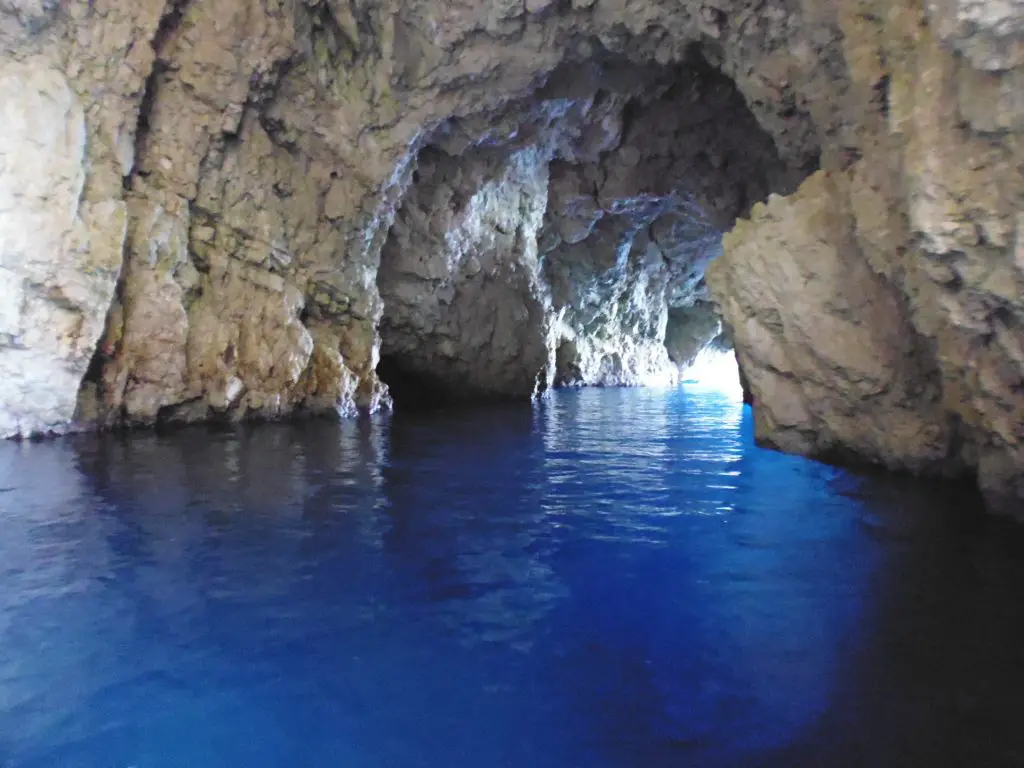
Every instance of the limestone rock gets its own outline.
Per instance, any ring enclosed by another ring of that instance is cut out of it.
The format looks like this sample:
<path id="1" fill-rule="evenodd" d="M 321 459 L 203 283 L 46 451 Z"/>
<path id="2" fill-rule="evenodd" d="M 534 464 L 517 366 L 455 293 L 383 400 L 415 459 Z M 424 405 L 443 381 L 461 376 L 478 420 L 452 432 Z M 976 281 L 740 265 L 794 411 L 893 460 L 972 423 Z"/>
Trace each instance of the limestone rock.
<path id="1" fill-rule="evenodd" d="M 547 380 L 550 299 L 540 277 L 536 238 L 546 205 L 547 163 L 538 150 L 526 150 L 509 156 L 486 153 L 459 159 L 437 154 L 420 160 L 413 187 L 384 250 L 378 281 L 385 310 L 382 322 L 383 352 L 407 372 L 428 377 L 456 393 L 527 397 Z"/>
<path id="2" fill-rule="evenodd" d="M 724 238 L 725 255 L 710 266 L 707 277 L 727 319 L 735 348 L 754 398 L 758 438 L 788 451 L 823 457 L 849 455 L 895 468 L 923 470 L 950 458 L 952 429 L 939 408 L 940 395 L 926 354 L 917 347 L 917 337 L 903 312 L 898 292 L 873 270 L 858 246 L 848 202 L 848 177 L 821 171 L 810 177 L 794 195 L 755 206 L 750 221 L 742 221 Z"/>
<path id="3" fill-rule="evenodd" d="M 725 341 L 722 337 L 724 332 L 718 314 L 709 302 L 701 301 L 689 307 L 670 309 L 666 325 L 665 344 L 667 354 L 674 364 L 684 370 L 696 360 L 699 354 L 709 346 L 709 338 L 715 349 L 724 346 L 723 352 L 732 349 L 732 340 Z"/>
<path id="4" fill-rule="evenodd" d="M 708 274 L 756 398 L 760 438 L 791 450 L 820 454 L 834 452 L 924 472 L 975 472 L 993 508 L 1024 515 L 1024 370 L 1019 352 L 1024 334 L 1024 285 L 1020 262 L 1020 211 L 1024 202 L 1024 155 L 1020 132 L 1024 109 L 1013 84 L 1020 77 L 1021 11 L 1019 2 L 958 2 L 929 4 L 927 15 L 914 5 L 862 2 L 840 17 L 851 86 L 848 108 L 859 128 L 847 172 L 812 179 L 792 201 L 774 201 L 727 237 L 725 255 Z M 860 392 L 850 384 L 872 385 Z"/>
<path id="5" fill-rule="evenodd" d="M 87 163 L 85 120 L 82 109 L 64 74 L 43 59 L 31 58 L 23 62 L 0 60 L 0 223 L 0 437 L 25 436 L 65 430 L 73 417 L 78 389 L 100 334 L 117 278 L 126 219 L 123 204 L 114 202 L 101 206 L 82 205 Z"/>
<path id="6" fill-rule="evenodd" d="M 457 156 L 488 141 L 511 154 L 533 150 L 569 163 L 597 163 L 620 139 L 620 122 L 643 69 L 664 71 L 692 56 L 707 24 L 694 5 L 662 0 L 628 10 L 620 3 L 522 4 L 520 1 L 479 6 L 412 3 L 315 3 L 313 0 L 118 0 L 71 4 L 66 13 L 54 13 L 54 4 L 10 0 L 0 7 L 2 54 L 14 60 L 32 55 L 64 73 L 86 116 L 82 211 L 114 205 L 130 213 L 117 298 L 111 305 L 79 398 L 79 418 L 90 425 L 148 424 L 164 419 L 275 417 L 297 410 L 372 408 L 388 401 L 376 373 L 385 310 L 378 288 L 378 263 L 394 217 L 408 191 L 418 152 L 430 142 Z M 610 342 L 628 356 L 644 336 L 647 349 L 638 358 L 668 361 L 660 345 L 668 278 L 649 276 L 646 245 L 630 258 L 639 266 L 619 275 L 613 294 L 632 297 L 632 309 L 589 331 L 569 317 L 572 307 L 543 308 L 545 253 L 527 229 L 509 252 L 525 254 L 517 263 L 517 286 L 493 299 L 511 302 L 498 312 L 532 351 L 516 350 L 526 369 L 541 365 L 540 381 L 551 380 L 556 324 L 579 339 L 593 361 L 612 359 L 600 335 L 631 333 Z M 741 14 L 743 3 L 721 7 L 715 51 L 705 51 L 726 69 L 748 73 L 769 48 L 776 52 L 793 27 L 778 13 L 767 26 Z M 781 103 L 792 97 L 790 86 L 750 102 L 758 121 L 781 130 L 780 151 L 800 166 L 819 151 L 807 105 Z M 583 78 L 561 79 L 562 66 L 586 69 L 589 61 L 618 61 L 621 71 L 600 89 Z M 587 378 L 632 383 L 639 374 L 631 362 Z M 523 204 L 543 213 L 544 190 Z M 355 388 L 327 380 L 326 370 L 356 382 Z M 538 380 L 537 372 L 504 373 L 520 382 Z M 614 183 L 596 204 L 616 206 Z M 529 121 L 519 118 L 539 102 L 548 106 Z M 806 56 L 795 67 L 815 72 L 815 56 Z M 493 358 L 492 370 L 512 354 L 511 346 Z M 309 339 L 332 339 L 322 355 Z M 524 312 L 535 331 L 518 329 Z M 740 91 L 760 86 L 744 75 Z M 600 90 L 607 105 L 589 103 Z M 571 113 L 584 112 L 592 119 L 579 121 Z"/>
<path id="7" fill-rule="evenodd" d="M 621 112 L 609 123 L 613 131 L 596 153 L 567 153 L 553 165 L 544 244 L 545 274 L 551 284 L 555 310 L 559 313 L 556 381 L 568 384 L 624 385 L 673 381 L 689 359 L 676 363 L 665 344 L 672 312 L 678 324 L 672 332 L 698 333 L 697 351 L 717 334 L 717 323 L 708 326 L 684 311 L 707 298 L 702 276 L 707 265 L 719 252 L 721 232 L 751 201 L 763 198 L 772 189 L 790 190 L 789 170 L 731 82 L 698 63 L 658 74 L 627 91 L 621 109 L 629 109 L 629 125 Z"/>
<path id="8" fill-rule="evenodd" d="M 517 102 L 484 121 L 468 121 L 433 135 L 434 146 L 421 151 L 410 188 L 383 252 L 378 284 L 385 308 L 381 328 L 384 354 L 390 367 L 418 376 L 452 393 L 526 396 L 549 385 L 632 385 L 675 380 L 679 371 L 664 345 L 670 308 L 686 308 L 707 297 L 701 284 L 705 265 L 718 253 L 721 225 L 774 185 L 787 186 L 788 170 L 730 82 L 699 63 L 681 67 L 643 67 L 609 59 L 582 67 L 564 66 L 532 100 Z M 718 321 L 701 326 L 695 353 L 718 333 Z M 675 315 L 684 325 L 691 318 L 684 312 Z"/>

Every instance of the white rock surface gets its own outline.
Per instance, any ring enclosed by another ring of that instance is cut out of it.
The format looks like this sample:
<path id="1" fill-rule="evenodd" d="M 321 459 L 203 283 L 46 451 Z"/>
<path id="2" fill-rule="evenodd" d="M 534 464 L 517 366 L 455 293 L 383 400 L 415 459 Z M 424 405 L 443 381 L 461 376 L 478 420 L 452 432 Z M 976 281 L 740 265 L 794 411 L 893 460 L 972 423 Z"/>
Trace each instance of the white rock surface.
<path id="1" fill-rule="evenodd" d="M 0 60 L 0 437 L 27 436 L 67 429 L 74 413 L 78 390 L 103 327 L 120 266 L 120 241 L 124 238 L 125 216 L 123 203 L 81 210 L 87 159 L 86 132 L 83 112 L 63 73 L 42 59 Z"/>

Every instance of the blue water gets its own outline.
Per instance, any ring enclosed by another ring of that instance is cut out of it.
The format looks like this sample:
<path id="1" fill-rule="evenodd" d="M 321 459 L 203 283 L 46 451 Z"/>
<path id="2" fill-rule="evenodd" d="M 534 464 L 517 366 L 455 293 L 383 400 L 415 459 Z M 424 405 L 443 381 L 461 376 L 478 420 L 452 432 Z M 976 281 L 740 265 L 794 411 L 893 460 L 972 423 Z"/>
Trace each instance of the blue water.
<path id="1" fill-rule="evenodd" d="M 973 495 L 896 478 L 861 476 L 753 447 L 749 410 L 722 393 L 599 389 L 559 393 L 543 405 L 413 414 L 338 424 L 319 422 L 0 445 L 0 765 L 4 768 L 161 768 L 342 766 L 346 768 L 660 768 L 664 766 L 861 766 L 1024 765 L 1021 697 L 1024 693 L 1024 547 L 1016 529 L 978 517 Z"/>

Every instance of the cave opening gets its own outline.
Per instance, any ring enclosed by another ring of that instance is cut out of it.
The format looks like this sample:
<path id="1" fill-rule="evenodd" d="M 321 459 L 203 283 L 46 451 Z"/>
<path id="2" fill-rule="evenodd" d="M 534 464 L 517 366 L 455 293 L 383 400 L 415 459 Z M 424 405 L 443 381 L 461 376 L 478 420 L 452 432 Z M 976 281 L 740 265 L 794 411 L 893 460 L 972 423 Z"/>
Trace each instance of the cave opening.
<path id="1" fill-rule="evenodd" d="M 698 392 L 712 392 L 724 394 L 731 399 L 746 400 L 744 388 L 737 358 L 732 348 L 724 348 L 714 341 L 704 347 L 686 367 L 681 373 L 680 380 L 682 384 Z"/>
<path id="2" fill-rule="evenodd" d="M 714 376 L 726 387 L 738 386 L 735 356 L 704 280 L 704 269 L 720 253 L 723 233 L 770 193 L 790 194 L 808 171 L 787 165 L 732 79 L 721 73 L 695 48 L 685 62 L 667 67 L 606 55 L 557 68 L 532 94 L 495 112 L 451 119 L 432 133 L 409 168 L 404 195 L 382 250 L 377 285 L 383 303 L 379 373 L 399 407 L 530 397 L 553 387 L 670 384 Z"/>

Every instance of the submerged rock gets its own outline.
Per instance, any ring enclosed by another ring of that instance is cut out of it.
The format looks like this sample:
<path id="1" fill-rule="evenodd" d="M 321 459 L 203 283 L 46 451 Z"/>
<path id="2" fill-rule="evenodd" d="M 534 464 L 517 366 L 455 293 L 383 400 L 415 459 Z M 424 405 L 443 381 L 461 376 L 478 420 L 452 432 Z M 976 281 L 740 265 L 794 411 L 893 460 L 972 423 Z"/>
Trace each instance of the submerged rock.
<path id="1" fill-rule="evenodd" d="M 1024 2 L 987 0 L 823 3 L 673 0 L 444 3 L 410 0 L 106 0 L 67 3 L 0 1 L 0 300 L 0 434 L 27 435 L 81 426 L 112 426 L 376 409 L 391 399 L 376 370 L 380 360 L 455 397 L 526 396 L 553 384 L 632 384 L 673 378 L 720 330 L 713 302 L 737 351 L 763 442 L 807 454 L 854 458 L 930 474 L 977 473 L 994 506 L 1024 510 L 1024 100 Z"/>

